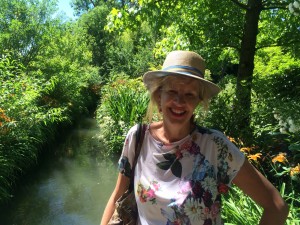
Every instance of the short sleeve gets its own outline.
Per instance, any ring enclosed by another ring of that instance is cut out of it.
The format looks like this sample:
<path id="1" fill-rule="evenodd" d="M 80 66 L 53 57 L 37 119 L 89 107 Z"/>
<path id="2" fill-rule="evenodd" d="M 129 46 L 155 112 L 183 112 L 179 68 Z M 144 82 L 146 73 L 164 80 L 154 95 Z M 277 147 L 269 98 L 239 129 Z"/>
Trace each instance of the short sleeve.
<path id="1" fill-rule="evenodd" d="M 222 133 L 218 131 L 216 131 L 214 137 L 214 142 L 215 142 L 218 154 L 217 153 L 218 161 L 218 175 L 217 173 L 218 182 L 230 186 L 232 181 L 237 174 L 243 164 L 245 160 L 245 155 Z"/>
<path id="2" fill-rule="evenodd" d="M 134 125 L 129 131 L 126 136 L 123 147 L 121 156 L 120 157 L 118 164 L 118 168 L 120 173 L 130 178 L 131 177 L 132 165 L 134 160 L 135 152 L 136 133 L 138 125 Z"/>

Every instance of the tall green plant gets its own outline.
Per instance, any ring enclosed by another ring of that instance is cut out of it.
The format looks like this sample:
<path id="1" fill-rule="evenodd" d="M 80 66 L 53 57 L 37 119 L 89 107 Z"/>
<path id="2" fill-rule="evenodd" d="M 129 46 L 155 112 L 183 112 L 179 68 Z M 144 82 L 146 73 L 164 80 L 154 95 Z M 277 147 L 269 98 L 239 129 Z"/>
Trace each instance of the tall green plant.
<path id="1" fill-rule="evenodd" d="M 130 79 L 126 76 L 122 77 L 118 77 L 113 83 L 109 83 L 102 88 L 102 98 L 101 103 L 97 111 L 97 118 L 100 128 L 101 139 L 106 146 L 106 155 L 117 153 L 120 153 L 124 140 L 126 134 L 131 126 L 139 122 L 142 122 L 146 112 L 148 103 L 148 96 L 141 80 L 142 78 Z"/>
<path id="2" fill-rule="evenodd" d="M 232 189 L 223 199 L 223 206 L 222 216 L 225 222 L 225 225 L 242 225 L 257 224 L 259 223 L 259 219 L 262 213 L 262 208 L 257 205 L 251 198 L 247 196 L 240 190 L 236 187 L 234 185 Z M 288 225 L 300 225 L 300 211 L 299 206 L 300 202 L 298 198 L 294 196 L 294 192 L 286 192 L 286 183 L 283 183 L 279 190 L 284 199 L 288 202 L 289 206 L 289 214 L 287 220 L 285 224 Z"/>
<path id="3" fill-rule="evenodd" d="M 18 59 L 14 59 L 9 52 L 1 56 L 0 61 L 0 78 L 1 82 L 0 95 L 0 157 L 1 162 L 0 166 L 0 201 L 9 196 L 9 191 L 18 174 L 24 170 L 37 159 L 38 145 L 51 135 L 43 130 L 45 124 L 66 120 L 63 114 L 64 108 L 57 108 L 48 110 L 37 106 L 35 101 L 40 97 L 44 79 L 38 79 L 25 73 L 25 69 Z"/>

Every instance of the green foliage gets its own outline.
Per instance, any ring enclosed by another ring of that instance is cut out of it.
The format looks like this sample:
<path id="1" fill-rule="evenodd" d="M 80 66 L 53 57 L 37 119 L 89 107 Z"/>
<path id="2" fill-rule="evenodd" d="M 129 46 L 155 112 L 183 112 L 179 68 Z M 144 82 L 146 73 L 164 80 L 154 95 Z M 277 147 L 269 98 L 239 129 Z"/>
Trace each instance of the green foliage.
<path id="1" fill-rule="evenodd" d="M 300 84 L 300 61 L 293 59 L 290 55 L 282 53 L 281 48 L 270 48 L 260 53 L 256 65 L 255 76 L 253 90 L 253 108 L 252 113 L 254 130 L 257 136 L 269 132 L 283 132 L 281 133 L 289 132 L 293 133 L 299 131 L 300 123 L 300 118 L 299 113 L 294 113 L 300 111 L 300 105 L 298 104 L 300 100 L 299 90 Z"/>
<path id="2" fill-rule="evenodd" d="M 106 147 L 106 155 L 116 154 L 120 154 L 126 134 L 131 126 L 142 121 L 147 109 L 149 99 L 142 82 L 140 78 L 133 79 L 129 79 L 127 75 L 121 77 L 117 77 L 114 81 L 103 86 L 101 93 L 102 97 L 101 102 L 97 111 L 97 120 L 99 124 L 101 138 Z"/>
<path id="3" fill-rule="evenodd" d="M 109 8 L 106 4 L 102 3 L 103 4 L 97 4 L 97 6 L 92 9 L 90 9 L 88 13 L 83 14 L 78 20 L 78 25 L 82 30 L 82 34 L 92 54 L 92 64 L 95 66 L 102 66 L 104 62 L 106 62 L 108 57 L 105 53 L 106 49 L 106 46 L 113 38 L 108 32 L 103 29 L 106 24 L 106 18 L 109 12 Z"/>
<path id="4" fill-rule="evenodd" d="M 0 57 L 0 76 L 1 80 L 0 99 L 0 148 L 0 159 L 4 162 L 1 165 L 1 177 L 0 181 L 1 185 L 0 199 L 5 198 L 9 196 L 9 188 L 11 187 L 16 176 L 16 171 L 21 172 L 35 161 L 38 151 L 37 146 L 43 142 L 48 137 L 52 134 L 45 132 L 44 125 L 52 124 L 63 121 L 67 119 L 64 115 L 65 108 L 59 108 L 45 109 L 36 105 L 36 102 L 39 97 L 44 86 L 42 79 L 37 79 L 31 76 L 27 76 L 22 65 L 18 60 L 11 59 L 11 55 L 7 54 Z"/>
<path id="5" fill-rule="evenodd" d="M 88 113 L 89 109 L 95 106 L 98 96 L 99 85 L 100 81 L 97 68 L 90 66 L 92 55 L 82 34 L 82 29 L 75 25 L 54 23 L 50 30 L 51 36 L 40 36 L 47 45 L 41 45 L 29 61 L 25 59 L 23 54 L 15 49 L 3 52 L 0 59 L 0 78 L 1 82 L 0 97 L 0 159 L 3 163 L 0 167 L 1 174 L 0 184 L 1 188 L 0 197 L 1 201 L 9 197 L 10 190 L 13 185 L 15 180 L 35 162 L 41 148 L 44 144 L 51 143 L 56 134 L 58 126 L 64 124 L 70 124 L 74 120 L 84 113 Z M 45 26 L 45 30 L 48 25 L 42 23 L 38 26 Z M 26 60 L 26 66 L 20 62 Z"/>
<path id="6" fill-rule="evenodd" d="M 251 198 L 245 195 L 241 190 L 234 186 L 233 186 L 231 191 L 223 199 L 223 205 L 222 216 L 224 220 L 226 225 L 242 225 L 255 224 L 259 224 L 259 219 L 262 213 L 262 208 L 257 205 Z M 284 182 L 279 188 L 280 193 L 283 197 L 289 204 L 289 210 L 290 210 L 287 221 L 286 220 L 286 225 L 296 225 L 300 224 L 299 215 L 300 212 L 299 207 L 300 202 L 294 194 L 294 192 L 287 192 L 285 188 L 286 188 L 286 184 Z"/>
<path id="7" fill-rule="evenodd" d="M 42 47 L 46 45 L 48 40 L 46 37 L 51 38 L 52 31 L 51 26 L 60 22 L 52 17 L 52 12 L 54 14 L 55 6 L 53 1 L 45 0 L 32 0 L 28 1 L 24 0 L 0 0 L 0 31 L 1 29 L 0 38 L 0 55 L 7 50 L 19 56 L 21 61 L 24 65 L 33 60 Z"/>
<path id="8" fill-rule="evenodd" d="M 121 35 L 110 41 L 111 42 L 107 45 L 107 49 L 106 53 L 108 58 L 104 66 L 106 71 L 110 71 L 109 76 L 114 76 L 118 74 L 124 73 L 130 75 L 132 78 L 141 76 L 144 72 L 148 70 L 149 64 L 153 61 L 152 52 L 150 51 L 152 43 L 146 41 L 141 42 L 140 40 L 145 33 L 149 33 L 147 24 L 143 24 L 139 32 L 133 32 L 129 30 L 125 31 Z M 108 77 L 106 80 L 110 79 Z"/>
<path id="9" fill-rule="evenodd" d="M 215 128 L 224 131 L 228 136 L 235 137 L 239 137 L 239 133 L 237 129 L 237 125 L 235 119 L 234 103 L 235 97 L 235 82 L 236 78 L 232 76 L 227 76 L 218 84 L 222 90 L 217 97 L 213 99 L 209 107 L 209 110 L 205 118 L 200 118 L 202 123 L 206 126 Z"/>

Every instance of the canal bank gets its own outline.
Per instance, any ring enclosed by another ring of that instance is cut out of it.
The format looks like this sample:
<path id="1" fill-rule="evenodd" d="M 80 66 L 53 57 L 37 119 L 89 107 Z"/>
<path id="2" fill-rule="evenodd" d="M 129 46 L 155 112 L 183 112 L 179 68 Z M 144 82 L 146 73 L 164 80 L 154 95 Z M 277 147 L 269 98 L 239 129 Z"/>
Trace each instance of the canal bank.
<path id="1" fill-rule="evenodd" d="M 97 137 L 99 133 L 99 129 L 96 125 L 96 120 L 92 118 L 84 118 L 63 140 L 60 144 L 46 154 L 42 156 L 38 166 L 25 177 L 19 185 L 9 203 L 1 206 L 0 219 L 0 225 L 88 225 L 99 224 L 102 213 L 115 183 L 117 172 L 117 158 L 104 158 L 102 153 L 104 149 Z"/>

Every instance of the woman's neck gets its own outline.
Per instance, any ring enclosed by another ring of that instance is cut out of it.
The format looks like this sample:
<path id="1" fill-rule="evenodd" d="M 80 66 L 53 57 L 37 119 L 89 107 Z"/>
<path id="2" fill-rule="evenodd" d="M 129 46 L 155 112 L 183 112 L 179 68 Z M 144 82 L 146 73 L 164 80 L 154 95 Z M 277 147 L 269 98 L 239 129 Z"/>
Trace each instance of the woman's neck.
<path id="1" fill-rule="evenodd" d="M 190 122 L 188 124 L 184 125 L 169 124 L 165 122 L 161 121 L 162 122 L 155 123 L 153 124 L 151 132 L 155 139 L 157 139 L 162 142 L 166 144 L 168 144 L 174 142 L 179 141 L 184 138 L 188 135 L 194 130 L 195 126 L 195 124 Z"/>

